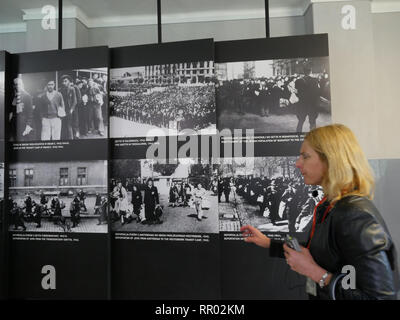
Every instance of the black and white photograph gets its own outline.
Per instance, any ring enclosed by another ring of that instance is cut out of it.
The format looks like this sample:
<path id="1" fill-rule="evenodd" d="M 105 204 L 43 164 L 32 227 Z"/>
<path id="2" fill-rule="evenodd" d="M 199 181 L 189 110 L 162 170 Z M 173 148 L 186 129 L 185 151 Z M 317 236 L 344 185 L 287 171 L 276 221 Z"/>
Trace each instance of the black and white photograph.
<path id="1" fill-rule="evenodd" d="M 20 74 L 13 79 L 12 103 L 8 111 L 8 118 L 10 126 L 10 141 L 20 142 L 25 141 L 51 141 L 107 138 L 108 121 L 108 75 L 107 68 L 92 68 L 49 72 L 29 73 Z"/>
<path id="2" fill-rule="evenodd" d="M 110 138 L 158 136 L 162 134 L 169 135 L 175 135 L 183 129 L 193 129 L 199 134 L 216 134 L 215 86 L 214 65 L 213 61 L 197 61 L 191 62 L 110 69 Z"/>
<path id="3" fill-rule="evenodd" d="M 216 74 L 218 81 L 216 85 L 217 117 L 218 129 L 254 129 L 255 134 L 307 132 L 316 127 L 331 124 L 331 103 L 329 62 L 328 57 L 313 57 L 308 58 L 260 60 L 220 63 L 216 63 Z"/>
<path id="4" fill-rule="evenodd" d="M 296 157 L 257 157 L 252 159 L 246 158 L 231 158 L 221 159 L 219 170 L 218 192 L 220 224 L 220 231 L 239 231 L 241 226 L 249 224 L 266 233 L 308 232 L 311 227 L 314 207 L 323 197 L 322 187 L 305 185 L 301 172 L 295 167 Z"/>
<path id="5" fill-rule="evenodd" d="M 146 159 L 138 160 L 126 160 L 113 160 L 111 165 L 110 198 L 110 216 L 113 231 L 163 232 L 198 233 L 218 233 L 218 228 L 217 165 L 196 163 L 193 159 L 179 159 L 173 163 L 169 163 Z"/>
<path id="6" fill-rule="evenodd" d="M 107 169 L 107 161 L 101 160 L 93 161 L 57 162 L 48 163 L 42 162 L 22 162 L 9 164 L 9 193 L 6 205 L 6 211 L 9 216 L 9 231 L 51 232 L 100 233 L 107 233 L 108 218 Z"/>

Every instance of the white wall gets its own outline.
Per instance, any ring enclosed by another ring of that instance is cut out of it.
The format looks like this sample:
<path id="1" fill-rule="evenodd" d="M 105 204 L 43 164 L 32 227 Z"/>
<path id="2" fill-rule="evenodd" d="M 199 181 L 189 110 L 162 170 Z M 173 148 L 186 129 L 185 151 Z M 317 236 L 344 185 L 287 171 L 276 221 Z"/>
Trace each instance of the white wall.
<path id="1" fill-rule="evenodd" d="M 373 80 L 373 90 L 375 94 L 375 103 L 377 114 L 375 121 L 379 131 L 379 145 L 380 153 L 376 156 L 387 158 L 400 158 L 399 124 L 400 118 L 400 12 L 393 13 L 373 14 L 373 20 L 374 54 L 375 72 Z"/>
<path id="2" fill-rule="evenodd" d="M 5 50 L 11 53 L 15 53 L 24 52 L 26 51 L 26 33 L 24 32 L 18 32 L 14 33 L 0 33 L 0 50 Z"/>

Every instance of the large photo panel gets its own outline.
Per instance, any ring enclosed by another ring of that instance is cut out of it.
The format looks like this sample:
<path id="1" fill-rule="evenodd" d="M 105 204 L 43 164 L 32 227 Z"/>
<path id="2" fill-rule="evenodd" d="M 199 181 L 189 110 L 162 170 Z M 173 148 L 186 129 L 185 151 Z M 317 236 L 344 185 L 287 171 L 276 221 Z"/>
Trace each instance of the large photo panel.
<path id="1" fill-rule="evenodd" d="M 242 155 L 221 153 L 219 164 L 219 186 L 218 190 L 222 266 L 222 297 L 229 299 L 306 299 L 304 286 L 305 278 L 294 273 L 282 259 L 270 258 L 268 250 L 252 246 L 244 242 L 240 230 L 243 225 L 251 224 L 270 237 L 282 241 L 287 234 L 294 236 L 303 244 L 307 238 L 312 222 L 313 209 L 323 195 L 321 188 L 307 186 L 295 165 L 304 136 L 311 129 L 331 123 L 330 80 L 328 38 L 326 34 L 317 35 L 216 42 L 215 46 L 217 121 L 218 130 L 230 129 L 228 131 L 242 130 L 241 136 L 236 134 L 233 138 L 222 136 L 221 147 L 230 144 L 235 147 L 240 145 L 247 153 Z"/>
<path id="2" fill-rule="evenodd" d="M 185 141 L 178 141 L 180 136 L 189 136 L 196 140 L 203 136 L 216 136 L 216 125 L 214 48 L 212 39 L 116 48 L 111 49 L 110 92 L 110 115 L 111 155 L 109 188 L 110 192 L 110 217 L 113 240 L 113 298 L 125 299 L 215 299 L 220 297 L 220 265 L 218 207 L 216 187 L 217 171 L 212 162 L 199 161 L 200 153 L 195 158 L 187 155 L 178 158 L 178 150 Z M 147 151 L 154 146 L 166 147 L 166 154 L 149 156 Z"/>
<path id="3" fill-rule="evenodd" d="M 105 299 L 110 296 L 110 243 L 108 219 L 108 160 L 109 156 L 108 121 L 108 83 L 109 51 L 107 47 L 87 48 L 17 54 L 11 56 L 10 100 L 6 107 L 7 119 L 9 128 L 8 147 L 10 162 L 8 169 L 7 226 L 10 243 L 10 294 L 12 298 L 35 299 Z"/>

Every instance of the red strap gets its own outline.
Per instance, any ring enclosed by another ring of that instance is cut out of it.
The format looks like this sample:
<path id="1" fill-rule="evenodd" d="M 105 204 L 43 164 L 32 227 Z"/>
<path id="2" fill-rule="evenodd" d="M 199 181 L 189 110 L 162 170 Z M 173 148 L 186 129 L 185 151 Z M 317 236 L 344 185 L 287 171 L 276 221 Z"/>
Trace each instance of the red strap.
<path id="1" fill-rule="evenodd" d="M 309 241 L 307 246 L 308 250 L 310 247 L 311 241 L 314 235 L 316 227 L 316 213 L 319 206 L 326 201 L 327 197 L 326 196 L 315 206 L 313 216 L 313 221 L 312 228 Z M 325 211 L 322 219 L 321 223 L 323 223 L 328 213 L 332 208 L 333 206 L 330 204 Z"/>

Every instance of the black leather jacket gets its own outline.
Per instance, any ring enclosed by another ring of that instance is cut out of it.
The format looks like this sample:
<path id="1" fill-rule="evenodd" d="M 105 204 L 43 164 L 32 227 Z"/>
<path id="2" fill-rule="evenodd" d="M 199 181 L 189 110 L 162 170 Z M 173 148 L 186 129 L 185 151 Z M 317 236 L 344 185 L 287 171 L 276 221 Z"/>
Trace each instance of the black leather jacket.
<path id="1" fill-rule="evenodd" d="M 396 295 L 399 285 L 397 259 L 394 245 L 388 230 L 380 214 L 372 202 L 366 198 L 357 196 L 348 196 L 339 200 L 328 214 L 322 224 L 322 217 L 329 204 L 327 201 L 319 206 L 317 212 L 317 222 L 315 232 L 310 245 L 310 253 L 318 265 L 333 274 L 330 284 L 321 289 L 317 283 L 317 299 L 333 299 L 333 292 L 337 300 L 343 300 L 396 299 Z M 344 265 L 353 265 L 356 272 L 356 289 L 344 289 L 340 280 L 334 281 L 342 276 L 341 272 Z M 282 242 L 272 241 L 269 255 L 283 257 Z"/>

